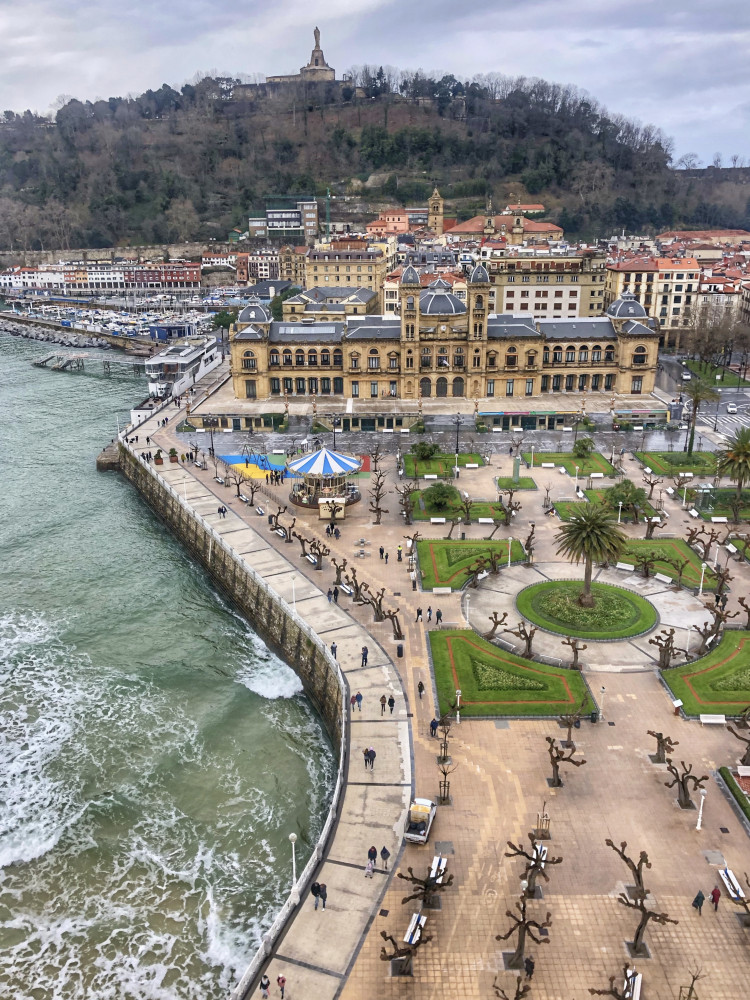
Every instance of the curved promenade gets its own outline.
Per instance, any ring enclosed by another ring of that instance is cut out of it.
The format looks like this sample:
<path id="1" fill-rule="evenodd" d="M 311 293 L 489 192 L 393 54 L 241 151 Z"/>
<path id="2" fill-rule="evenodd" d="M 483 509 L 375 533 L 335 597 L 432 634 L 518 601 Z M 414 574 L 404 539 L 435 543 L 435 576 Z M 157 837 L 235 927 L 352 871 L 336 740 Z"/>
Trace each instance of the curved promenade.
<path id="1" fill-rule="evenodd" d="M 292 623 L 300 626 L 336 670 L 327 648 L 335 641 L 347 715 L 349 693 L 362 692 L 362 710 L 343 720 L 339 777 L 329 818 L 309 862 L 254 958 L 248 948 L 248 969 L 233 994 L 233 1000 L 250 995 L 264 967 L 272 979 L 283 973 L 294 986 L 294 994 L 324 1000 L 338 995 L 386 889 L 390 874 L 378 868 L 373 879 L 363 878 L 369 845 L 387 846 L 394 866 L 401 848 L 403 824 L 412 791 L 413 778 L 409 708 L 401 679 L 383 645 L 390 642 L 390 625 L 383 629 L 381 644 L 341 607 L 329 602 L 314 578 L 322 578 L 327 589 L 329 574 L 316 573 L 308 562 L 290 562 L 287 553 L 299 560 L 299 547 L 285 546 L 268 528 L 267 519 L 239 504 L 222 518 L 216 508 L 231 501 L 229 491 L 215 483 L 208 472 L 168 462 L 157 468 L 139 459 L 147 436 L 167 453 L 172 444 L 168 428 L 159 428 L 159 420 L 166 414 L 174 424 L 183 412 L 167 406 L 138 427 L 139 444 L 127 445 L 121 435 L 124 470 L 158 514 L 170 524 L 166 503 L 191 520 L 191 530 L 204 532 L 209 546 L 197 545 L 194 536 L 183 538 L 230 597 L 234 595 L 225 570 L 217 573 L 215 544 L 239 568 L 247 568 Z M 327 911 L 314 911 L 307 890 L 313 879 L 328 884 Z M 384 693 L 396 698 L 395 713 L 381 716 L 379 698 Z M 374 769 L 365 771 L 362 750 L 371 746 L 377 751 Z M 275 644 L 299 673 L 280 636 Z M 361 648 L 369 646 L 368 666 L 361 667 Z M 338 737 L 329 720 L 327 726 L 334 742 Z"/>

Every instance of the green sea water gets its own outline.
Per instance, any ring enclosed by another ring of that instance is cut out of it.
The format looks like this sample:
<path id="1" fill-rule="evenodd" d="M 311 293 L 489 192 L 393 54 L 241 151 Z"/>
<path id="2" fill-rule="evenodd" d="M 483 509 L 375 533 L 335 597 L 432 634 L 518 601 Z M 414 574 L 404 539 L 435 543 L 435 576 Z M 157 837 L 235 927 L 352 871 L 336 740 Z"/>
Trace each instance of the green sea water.
<path id="1" fill-rule="evenodd" d="M 0 334 L 0 804 L 0 995 L 20 1000 L 66 998 L 183 1000 L 222 998 L 243 970 L 289 887 L 291 868 L 289 832 L 296 831 L 303 864 L 324 820 L 333 771 L 331 748 L 294 675 L 217 595 L 207 578 L 119 475 L 96 473 L 94 458 L 145 391 L 143 379 L 51 372 L 30 366 L 44 346 Z"/>

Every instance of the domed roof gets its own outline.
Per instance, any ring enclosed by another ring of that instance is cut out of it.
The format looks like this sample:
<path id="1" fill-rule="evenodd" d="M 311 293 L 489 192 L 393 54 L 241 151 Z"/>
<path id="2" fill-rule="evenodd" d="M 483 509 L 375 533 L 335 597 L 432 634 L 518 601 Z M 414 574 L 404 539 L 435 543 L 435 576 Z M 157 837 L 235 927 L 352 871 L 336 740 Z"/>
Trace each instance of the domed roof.
<path id="1" fill-rule="evenodd" d="M 252 297 L 248 304 L 240 313 L 237 320 L 237 324 L 262 323 L 267 323 L 271 321 L 271 313 L 263 306 L 258 298 Z"/>
<path id="2" fill-rule="evenodd" d="M 489 277 L 486 268 L 482 265 L 478 263 L 473 269 L 469 278 L 469 283 L 489 283 Z"/>
<path id="3" fill-rule="evenodd" d="M 450 285 L 442 279 L 437 279 L 428 286 L 420 295 L 420 311 L 425 314 L 440 315 L 460 314 L 466 312 L 466 306 L 459 298 L 450 292 Z"/>
<path id="4" fill-rule="evenodd" d="M 419 275 L 415 268 L 411 265 L 408 265 L 404 270 L 401 277 L 401 284 L 407 284 L 420 285 L 420 280 Z"/>
<path id="5" fill-rule="evenodd" d="M 642 304 L 638 301 L 633 293 L 629 291 L 624 291 L 620 297 L 612 303 L 607 310 L 607 315 L 613 318 L 632 319 L 639 319 L 647 317 L 647 313 Z"/>

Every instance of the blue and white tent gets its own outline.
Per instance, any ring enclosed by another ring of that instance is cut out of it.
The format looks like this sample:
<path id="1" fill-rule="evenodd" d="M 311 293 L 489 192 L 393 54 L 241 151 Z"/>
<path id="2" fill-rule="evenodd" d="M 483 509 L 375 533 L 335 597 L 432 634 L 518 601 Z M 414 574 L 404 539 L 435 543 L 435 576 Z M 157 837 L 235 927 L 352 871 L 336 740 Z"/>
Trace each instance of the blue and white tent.
<path id="1" fill-rule="evenodd" d="M 362 462 L 357 458 L 323 448 L 315 452 L 290 461 L 287 466 L 290 473 L 306 476 L 317 477 L 341 477 L 358 472 Z"/>

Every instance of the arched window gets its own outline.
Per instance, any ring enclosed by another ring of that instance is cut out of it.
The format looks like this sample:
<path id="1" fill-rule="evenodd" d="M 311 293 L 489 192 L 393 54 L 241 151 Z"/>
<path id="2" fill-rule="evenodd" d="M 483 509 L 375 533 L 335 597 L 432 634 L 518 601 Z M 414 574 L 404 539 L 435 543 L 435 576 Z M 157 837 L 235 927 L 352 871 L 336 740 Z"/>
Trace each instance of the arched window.
<path id="1" fill-rule="evenodd" d="M 330 352 L 327 350 L 321 350 L 321 365 L 326 366 L 330 366 Z"/>
<path id="2" fill-rule="evenodd" d="M 565 359 L 566 363 L 575 362 L 576 353 L 575 346 L 569 345 L 566 349 L 566 354 Z"/>
<path id="3" fill-rule="evenodd" d="M 341 366 L 343 362 L 343 356 L 341 350 L 334 350 L 333 357 L 333 362 L 334 366 Z"/>
<path id="4" fill-rule="evenodd" d="M 490 352 L 487 357 L 487 366 L 491 368 L 496 367 L 497 360 L 497 356 L 495 352 Z"/>
<path id="5" fill-rule="evenodd" d="M 614 362 L 615 358 L 615 350 L 613 345 L 607 345 L 605 352 L 605 362 Z"/>
<path id="6" fill-rule="evenodd" d="M 601 361 L 601 345 L 594 345 L 591 350 L 591 359 L 593 363 L 597 363 Z"/>
<path id="7" fill-rule="evenodd" d="M 425 398 L 431 396 L 431 380 L 425 377 L 420 380 L 420 395 Z"/>
<path id="8" fill-rule="evenodd" d="M 477 309 L 484 309 L 484 300 L 482 295 L 477 295 L 475 302 Z"/>
<path id="9" fill-rule="evenodd" d="M 517 351 L 515 347 L 508 348 L 506 355 L 506 367 L 515 367 L 517 364 Z"/>
<path id="10" fill-rule="evenodd" d="M 243 351 L 242 360 L 242 367 L 246 370 L 255 370 L 257 366 L 254 352 L 250 350 Z"/>
<path id="11" fill-rule="evenodd" d="M 579 350 L 579 363 L 588 363 L 588 346 L 582 346 Z"/>
<path id="12" fill-rule="evenodd" d="M 270 353 L 269 362 L 271 366 L 279 366 L 279 354 L 277 350 L 272 350 Z"/>
<path id="13" fill-rule="evenodd" d="M 283 350 L 283 364 L 286 366 L 292 366 L 292 352 L 288 349 Z"/>
<path id="14" fill-rule="evenodd" d="M 463 377 L 457 377 L 453 379 L 452 390 L 452 395 L 455 397 L 463 397 L 465 394 L 465 385 Z"/>
<path id="15" fill-rule="evenodd" d="M 562 363 L 562 347 L 555 347 L 553 351 L 553 364 L 557 364 Z"/>
<path id="16" fill-rule="evenodd" d="M 310 350 L 308 353 L 308 366 L 317 366 L 318 361 L 317 350 Z"/>
<path id="17" fill-rule="evenodd" d="M 414 310 L 414 296 L 407 296 L 406 301 L 406 310 Z"/>
<path id="18" fill-rule="evenodd" d="M 634 352 L 632 361 L 634 365 L 645 365 L 647 358 L 647 352 L 645 346 L 637 346 Z"/>
<path id="19" fill-rule="evenodd" d="M 305 355 L 303 350 L 298 349 L 295 354 L 295 366 L 304 366 L 305 362 Z"/>

